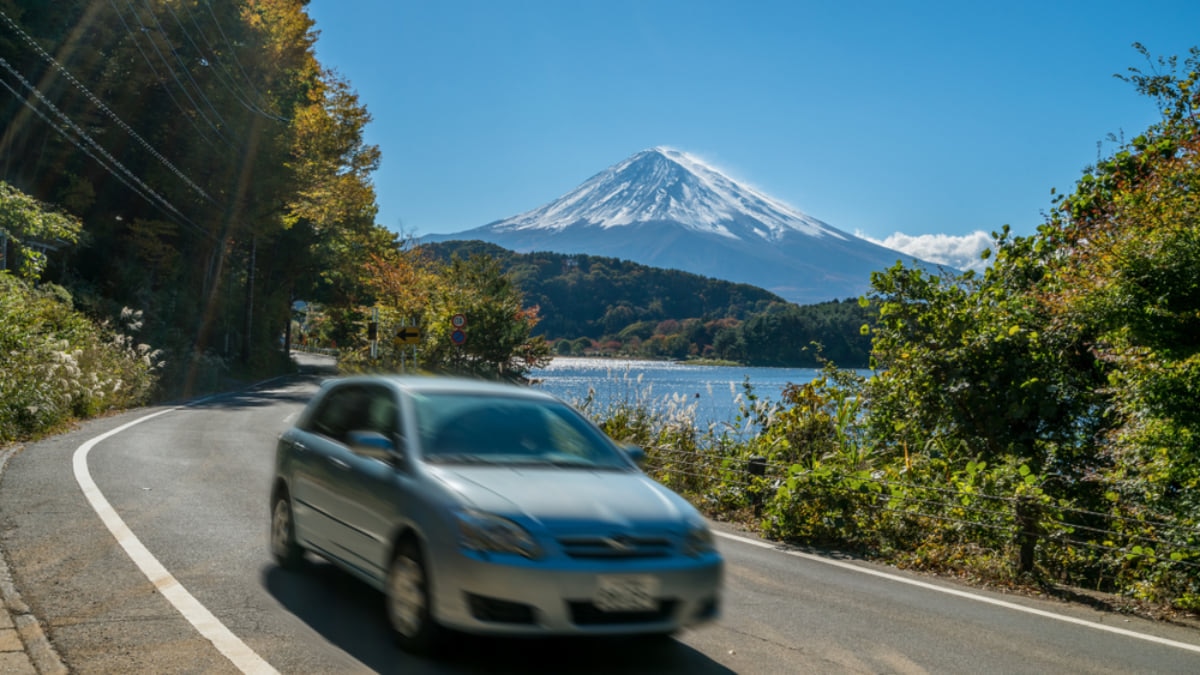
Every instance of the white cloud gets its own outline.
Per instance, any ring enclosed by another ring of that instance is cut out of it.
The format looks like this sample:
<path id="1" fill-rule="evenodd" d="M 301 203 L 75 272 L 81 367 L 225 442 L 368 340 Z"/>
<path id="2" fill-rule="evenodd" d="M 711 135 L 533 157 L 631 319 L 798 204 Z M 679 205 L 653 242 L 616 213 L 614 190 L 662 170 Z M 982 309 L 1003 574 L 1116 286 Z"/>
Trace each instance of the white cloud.
<path id="1" fill-rule="evenodd" d="M 859 232 L 855 235 L 881 245 L 930 262 L 946 265 L 961 270 L 983 271 L 991 261 L 980 259 L 981 251 L 994 247 L 994 241 L 990 234 L 979 230 L 969 234 L 959 236 L 942 234 L 920 235 L 913 236 L 898 232 L 882 240 L 876 239 Z"/>

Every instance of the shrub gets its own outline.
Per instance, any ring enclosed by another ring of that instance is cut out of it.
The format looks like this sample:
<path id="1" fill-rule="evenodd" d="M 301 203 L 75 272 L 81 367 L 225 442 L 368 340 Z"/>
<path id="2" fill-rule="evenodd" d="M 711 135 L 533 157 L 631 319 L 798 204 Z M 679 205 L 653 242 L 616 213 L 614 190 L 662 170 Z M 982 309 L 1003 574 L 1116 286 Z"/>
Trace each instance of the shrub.
<path id="1" fill-rule="evenodd" d="M 107 323 L 96 324 L 72 308 L 70 296 L 64 289 L 51 285 L 36 287 L 5 272 L 0 272 L 0 350 L 4 376 L 0 380 L 0 444 L 33 437 L 63 426 L 72 419 L 92 416 L 111 410 L 138 405 L 147 401 L 156 383 L 156 370 L 161 366 L 160 353 Z M 126 309 L 120 317 L 125 331 L 136 332 L 141 326 L 141 313 Z"/>

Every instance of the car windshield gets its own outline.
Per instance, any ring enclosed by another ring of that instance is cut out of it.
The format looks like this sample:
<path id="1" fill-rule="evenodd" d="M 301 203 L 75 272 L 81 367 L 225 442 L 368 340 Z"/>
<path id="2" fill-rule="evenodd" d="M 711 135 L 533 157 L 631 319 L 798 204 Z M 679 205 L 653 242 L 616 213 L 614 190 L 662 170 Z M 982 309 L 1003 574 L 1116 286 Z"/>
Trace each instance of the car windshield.
<path id="1" fill-rule="evenodd" d="M 630 463 L 603 434 L 567 405 L 560 402 L 516 397 L 454 393 L 422 393 L 414 396 L 421 452 L 426 461 L 436 463 L 529 465 L 552 467 L 597 469 L 630 469 Z"/>

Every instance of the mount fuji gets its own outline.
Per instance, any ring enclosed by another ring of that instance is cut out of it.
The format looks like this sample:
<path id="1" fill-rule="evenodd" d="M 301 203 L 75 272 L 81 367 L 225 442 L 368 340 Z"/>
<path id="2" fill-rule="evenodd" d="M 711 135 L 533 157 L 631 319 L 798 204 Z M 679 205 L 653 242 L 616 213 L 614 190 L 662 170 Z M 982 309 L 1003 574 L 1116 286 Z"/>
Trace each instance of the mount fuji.
<path id="1" fill-rule="evenodd" d="M 542 251 L 616 257 L 651 266 L 672 269 L 758 286 L 800 305 L 859 296 L 869 289 L 870 272 L 888 268 L 899 260 L 931 268 L 935 266 L 842 231 L 736 181 L 689 154 L 661 146 L 638 153 L 593 176 L 572 191 L 539 208 L 460 233 L 426 236 L 424 241 L 483 240 L 517 252 Z"/>

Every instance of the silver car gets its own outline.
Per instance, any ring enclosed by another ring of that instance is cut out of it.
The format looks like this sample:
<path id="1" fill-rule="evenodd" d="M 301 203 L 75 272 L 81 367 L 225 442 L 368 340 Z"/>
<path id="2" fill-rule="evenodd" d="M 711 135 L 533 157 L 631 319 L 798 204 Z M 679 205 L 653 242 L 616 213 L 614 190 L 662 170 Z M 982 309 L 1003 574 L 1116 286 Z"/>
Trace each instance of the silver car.
<path id="1" fill-rule="evenodd" d="M 403 649 L 429 652 L 446 628 L 475 633 L 546 635 L 669 633 L 717 618 L 724 565 L 705 520 L 689 503 L 639 470 L 640 449 L 619 446 L 574 408 L 543 392 L 518 386 L 428 377 L 361 376 L 327 381 L 277 445 L 276 476 L 271 492 L 271 551 L 281 566 L 294 567 L 311 551 L 385 592 L 389 617 Z"/>

